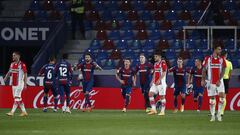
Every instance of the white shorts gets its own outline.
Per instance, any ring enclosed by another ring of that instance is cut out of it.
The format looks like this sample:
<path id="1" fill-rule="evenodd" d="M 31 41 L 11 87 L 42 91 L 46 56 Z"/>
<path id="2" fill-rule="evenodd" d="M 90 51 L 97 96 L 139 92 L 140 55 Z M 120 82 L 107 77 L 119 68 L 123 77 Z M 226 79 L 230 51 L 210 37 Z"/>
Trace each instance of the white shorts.
<path id="1" fill-rule="evenodd" d="M 222 92 L 225 93 L 225 89 L 224 84 L 222 79 L 219 87 L 216 86 L 216 84 L 210 84 L 210 82 L 207 82 L 207 86 L 208 96 L 215 96 Z"/>
<path id="2" fill-rule="evenodd" d="M 153 83 L 150 89 L 150 92 L 153 92 L 155 94 L 159 94 L 160 96 L 165 95 L 166 95 L 166 91 L 167 85 L 166 84 L 164 85 L 165 84 L 160 85 L 156 85 Z"/>
<path id="3" fill-rule="evenodd" d="M 24 84 L 20 84 L 17 86 L 12 86 L 13 97 L 20 97 L 21 99 L 21 94 L 23 90 L 24 86 Z"/>

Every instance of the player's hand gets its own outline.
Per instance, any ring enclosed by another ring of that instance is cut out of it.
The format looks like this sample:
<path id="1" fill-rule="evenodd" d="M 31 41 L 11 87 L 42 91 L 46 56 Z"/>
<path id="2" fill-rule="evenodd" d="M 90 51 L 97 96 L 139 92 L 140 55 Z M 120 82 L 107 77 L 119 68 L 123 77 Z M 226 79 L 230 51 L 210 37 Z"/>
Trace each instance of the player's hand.
<path id="1" fill-rule="evenodd" d="M 202 79 L 201 84 L 204 88 L 206 83 L 205 80 L 203 80 Z"/>
<path id="2" fill-rule="evenodd" d="M 136 82 L 133 82 L 133 86 L 136 87 Z"/>
<path id="3" fill-rule="evenodd" d="M 160 81 L 159 79 L 156 83 L 156 85 L 160 85 Z"/>
<path id="4" fill-rule="evenodd" d="M 122 80 L 120 80 L 121 85 L 122 84 L 124 84 L 126 83 Z"/>
<path id="5" fill-rule="evenodd" d="M 219 87 L 221 83 L 221 81 L 219 80 L 216 82 L 216 86 Z"/>

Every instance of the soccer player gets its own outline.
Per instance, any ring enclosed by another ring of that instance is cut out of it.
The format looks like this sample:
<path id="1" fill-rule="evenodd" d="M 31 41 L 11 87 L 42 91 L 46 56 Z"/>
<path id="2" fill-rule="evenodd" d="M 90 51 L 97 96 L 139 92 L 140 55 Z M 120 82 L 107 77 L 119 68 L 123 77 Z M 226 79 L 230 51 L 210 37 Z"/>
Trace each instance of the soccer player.
<path id="1" fill-rule="evenodd" d="M 183 66 L 183 59 L 180 57 L 178 57 L 177 62 L 177 66 L 175 66 L 169 69 L 169 72 L 173 72 L 174 82 L 175 86 L 174 84 L 174 108 L 175 108 L 173 112 L 176 113 L 178 110 L 178 103 L 177 99 L 178 95 L 181 95 L 181 99 L 182 103 L 181 104 L 180 111 L 183 112 L 184 110 L 185 99 L 186 93 L 186 72 L 187 72 L 185 68 Z"/>
<path id="2" fill-rule="evenodd" d="M 124 106 L 122 110 L 122 112 L 126 112 L 127 110 L 127 108 L 130 102 L 131 97 L 130 95 L 132 90 L 132 86 L 136 86 L 136 78 L 135 71 L 130 67 L 131 63 L 131 60 L 127 58 L 128 59 L 124 59 L 124 66 L 120 67 L 117 71 L 116 74 L 116 78 L 121 84 L 121 90 L 124 101 Z"/>
<path id="3" fill-rule="evenodd" d="M 20 106 L 22 113 L 18 116 L 27 116 L 28 114 L 26 111 L 24 104 L 22 100 L 21 95 L 22 91 L 27 88 L 27 71 L 26 64 L 21 61 L 20 58 L 21 56 L 19 52 L 15 51 L 14 53 L 13 51 L 12 58 L 13 62 L 11 64 L 9 70 L 4 79 L 5 83 L 10 76 L 12 80 L 9 82 L 12 82 L 12 89 L 14 101 L 13 106 L 11 111 L 6 114 L 9 116 L 13 116 L 18 106 Z"/>
<path id="4" fill-rule="evenodd" d="M 225 70 L 226 66 L 226 62 L 224 58 L 220 56 L 221 50 L 221 46 L 219 45 L 215 45 L 214 48 L 213 54 L 209 56 L 206 56 L 203 63 L 203 67 L 202 82 L 202 86 L 205 86 L 206 80 L 207 79 L 207 87 L 208 95 L 210 98 L 209 102 L 210 106 L 211 117 L 210 122 L 215 121 L 215 113 L 216 101 L 215 96 L 219 95 L 218 110 L 218 112 L 217 117 L 218 121 L 222 121 L 222 118 L 221 113 L 223 108 L 225 95 L 224 83 L 223 82 L 223 77 Z"/>
<path id="5" fill-rule="evenodd" d="M 225 99 L 222 111 L 222 113 L 220 114 L 224 115 L 224 111 L 226 106 L 227 100 L 226 102 L 226 97 L 228 93 L 229 86 L 229 82 L 231 75 L 231 73 L 233 69 L 231 61 L 227 60 L 227 55 L 228 55 L 226 51 L 223 51 L 222 55 L 224 58 L 226 62 L 226 66 L 224 74 L 223 79 L 225 90 L 225 96 L 224 101 Z"/>
<path id="6" fill-rule="evenodd" d="M 83 107 L 83 112 L 85 112 L 87 108 L 89 113 L 90 112 L 92 111 L 92 110 L 89 94 L 91 91 L 93 86 L 94 80 L 94 70 L 97 69 L 102 70 L 102 69 L 96 62 L 92 61 L 91 55 L 89 53 L 85 54 L 85 61 L 77 65 L 78 66 L 74 69 L 80 69 L 82 73 L 83 77 L 83 81 L 82 82 L 84 95 L 85 99 L 85 103 Z"/>
<path id="7" fill-rule="evenodd" d="M 142 93 L 144 97 L 145 102 L 145 106 L 146 112 L 149 112 L 150 110 L 150 106 L 151 108 L 149 100 L 149 92 L 151 80 L 152 69 L 153 67 L 151 63 L 150 65 L 150 63 L 146 61 L 146 58 L 144 54 L 140 54 L 139 58 L 140 60 L 140 64 L 137 64 L 136 67 L 136 73 L 139 72 L 140 81 L 140 85 Z"/>
<path id="8" fill-rule="evenodd" d="M 188 86 L 191 84 L 193 84 L 194 100 L 194 102 L 198 102 L 197 112 L 200 112 L 202 106 L 202 102 L 203 96 L 204 88 L 201 84 L 202 76 L 202 64 L 201 60 L 197 58 L 196 60 L 195 58 L 195 67 L 192 67 L 189 72 L 187 87 Z"/>
<path id="9" fill-rule="evenodd" d="M 53 111 L 56 112 L 57 110 L 58 96 L 57 98 L 58 94 L 56 88 L 56 78 L 54 74 L 55 62 L 56 60 L 54 56 L 51 56 L 49 59 L 49 63 L 43 66 L 40 70 L 38 75 L 40 75 L 38 76 L 44 75 L 44 100 L 43 98 L 44 105 L 43 112 L 47 112 L 47 108 L 48 94 L 49 90 L 51 90 L 54 97 L 54 107 Z"/>
<path id="10" fill-rule="evenodd" d="M 54 71 L 55 75 L 57 79 L 57 83 L 56 81 L 60 95 L 60 100 L 62 107 L 62 112 L 71 113 L 69 106 L 70 102 L 70 87 L 72 80 L 73 70 L 72 72 L 71 64 L 66 60 L 67 58 L 67 54 L 63 54 L 62 58 L 56 65 Z M 64 107 L 64 92 L 66 96 L 66 107 Z"/>
<path id="11" fill-rule="evenodd" d="M 159 52 L 155 52 L 154 57 L 155 62 L 154 66 L 154 70 L 153 77 L 151 83 L 152 84 L 149 93 L 149 98 L 151 106 L 151 109 L 149 113 L 147 114 L 152 115 L 157 114 L 156 105 L 154 97 L 154 95 L 159 94 L 160 97 L 161 107 L 160 113 L 158 115 L 162 116 L 165 115 L 166 99 L 165 100 L 166 90 L 167 86 L 166 81 L 167 65 L 165 61 L 161 58 L 161 54 Z"/>

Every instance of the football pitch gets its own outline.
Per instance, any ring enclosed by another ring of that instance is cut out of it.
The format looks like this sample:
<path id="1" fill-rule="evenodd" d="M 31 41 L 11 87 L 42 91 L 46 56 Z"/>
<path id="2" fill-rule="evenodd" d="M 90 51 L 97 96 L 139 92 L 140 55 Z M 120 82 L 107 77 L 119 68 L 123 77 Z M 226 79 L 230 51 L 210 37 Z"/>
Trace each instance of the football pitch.
<path id="1" fill-rule="evenodd" d="M 234 112 L 226 111 L 222 122 L 214 121 L 216 122 L 209 122 L 210 117 L 208 115 L 208 111 L 202 111 L 200 114 L 195 111 L 186 111 L 182 113 L 180 112 L 173 114 L 172 111 L 167 111 L 165 116 L 149 116 L 142 110 L 130 110 L 129 109 L 127 113 L 123 113 L 119 110 L 94 110 L 90 113 L 84 112 L 79 111 L 81 110 L 73 110 L 71 114 L 64 114 L 60 112 L 54 113 L 50 110 L 46 113 L 44 113 L 40 110 L 34 109 L 30 110 L 28 109 L 29 116 L 25 117 L 19 117 L 19 110 L 13 117 L 9 117 L 4 114 L 10 110 L 8 109 L 0 109 L 0 134 L 3 135 L 73 135 L 205 135 L 240 135 L 240 112 Z"/>

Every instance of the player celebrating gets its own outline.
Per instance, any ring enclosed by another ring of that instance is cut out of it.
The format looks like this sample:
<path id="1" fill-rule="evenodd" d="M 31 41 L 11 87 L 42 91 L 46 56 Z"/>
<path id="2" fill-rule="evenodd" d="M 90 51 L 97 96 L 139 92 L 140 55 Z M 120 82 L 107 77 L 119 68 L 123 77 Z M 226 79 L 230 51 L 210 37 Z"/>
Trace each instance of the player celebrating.
<path id="1" fill-rule="evenodd" d="M 161 54 L 159 52 L 155 52 L 154 57 L 155 62 L 154 67 L 154 71 L 152 81 L 151 83 L 152 85 L 150 89 L 149 96 L 150 103 L 152 108 L 151 107 L 151 111 L 148 114 L 150 115 L 157 114 L 155 99 L 154 100 L 154 95 L 159 94 L 160 96 L 161 106 L 161 110 L 159 114 L 157 115 L 161 115 L 161 116 L 165 115 L 166 100 L 165 98 L 167 85 L 166 83 L 166 79 L 167 65 L 165 61 L 161 59 Z"/>
<path id="2" fill-rule="evenodd" d="M 191 68 L 189 72 L 188 81 L 187 87 L 188 86 L 192 83 L 193 83 L 194 100 L 194 102 L 198 102 L 197 112 L 200 112 L 202 104 L 202 100 L 203 96 L 204 88 L 201 84 L 202 76 L 202 64 L 200 59 L 196 59 L 195 62 L 195 67 Z"/>
<path id="3" fill-rule="evenodd" d="M 6 114 L 9 116 L 13 116 L 18 106 L 20 106 L 22 113 L 18 116 L 26 116 L 28 115 L 24 106 L 24 104 L 22 100 L 21 95 L 22 91 L 27 88 L 27 69 L 25 63 L 23 63 L 20 59 L 21 56 L 19 52 L 13 52 L 12 57 L 13 62 L 11 63 L 10 68 L 4 79 L 5 83 L 10 76 L 12 80 L 9 82 L 12 82 L 12 89 L 14 101 L 12 109 L 9 113 Z"/>
<path id="4" fill-rule="evenodd" d="M 151 80 L 152 66 L 149 62 L 146 61 L 146 58 L 144 54 L 140 54 L 140 64 L 137 64 L 136 67 L 136 73 L 139 72 L 140 81 L 140 85 L 142 93 L 144 97 L 145 102 L 145 106 L 146 112 L 148 112 L 151 110 L 148 108 L 152 107 L 150 106 L 149 97 L 149 92 Z"/>
<path id="5" fill-rule="evenodd" d="M 181 95 L 182 101 L 180 109 L 181 112 L 185 111 L 184 110 L 185 99 L 186 93 L 186 70 L 183 66 L 183 59 L 180 57 L 178 57 L 177 62 L 177 66 L 175 66 L 169 69 L 169 72 L 173 72 L 174 82 L 175 83 L 174 88 L 174 108 L 175 108 L 173 112 L 176 113 L 178 110 L 178 103 L 177 98 L 180 93 Z"/>
<path id="6" fill-rule="evenodd" d="M 210 122 L 215 121 L 215 111 L 216 101 L 215 96 L 219 94 L 218 111 L 217 117 L 218 121 L 222 121 L 222 118 L 221 113 L 223 108 L 225 92 L 223 80 L 223 76 L 225 71 L 226 63 L 225 59 L 222 57 L 220 57 L 221 50 L 221 46 L 220 45 L 216 45 L 214 48 L 213 54 L 210 56 L 206 56 L 203 63 L 202 85 L 203 86 L 205 85 L 206 75 L 206 71 L 207 73 L 207 85 L 208 95 L 210 98 L 209 102 L 210 106 L 211 117 Z"/>
<path id="7" fill-rule="evenodd" d="M 220 114 L 224 115 L 224 111 L 226 106 L 227 100 L 226 102 L 226 97 L 228 93 L 229 86 L 229 82 L 231 75 L 231 73 L 233 69 L 231 61 L 227 60 L 227 55 L 228 55 L 226 51 L 225 50 L 222 54 L 222 55 L 224 58 L 226 62 L 226 66 L 223 78 L 224 85 L 225 91 L 225 96 L 224 100 L 225 100 L 222 111 L 222 113 Z"/>
<path id="8" fill-rule="evenodd" d="M 57 106 L 58 100 L 57 96 L 58 96 L 56 88 L 56 79 L 54 74 L 55 62 L 56 60 L 54 56 L 51 56 L 49 59 L 49 63 L 43 66 L 39 72 L 38 76 L 44 75 L 44 100 L 43 98 L 44 105 L 43 112 L 47 112 L 47 108 L 48 94 L 48 93 L 51 88 L 52 93 L 54 97 L 54 107 L 53 111 L 56 112 L 57 110 Z"/>
<path id="9" fill-rule="evenodd" d="M 63 60 L 59 60 L 61 61 L 57 63 L 54 70 L 56 78 L 57 78 L 57 82 L 60 95 L 60 100 L 62 107 L 62 111 L 67 113 L 71 113 L 69 106 L 70 102 L 70 87 L 72 79 L 72 69 L 70 63 L 69 64 L 66 60 L 67 58 L 67 54 L 63 54 L 62 59 Z M 64 92 L 66 96 L 66 107 L 64 107 Z"/>
<path id="10" fill-rule="evenodd" d="M 122 111 L 125 112 L 127 111 L 127 108 L 130 102 L 130 100 L 131 96 L 130 96 L 132 89 L 132 85 L 136 86 L 136 77 L 135 72 L 130 66 L 131 64 L 131 60 L 127 58 L 127 59 L 124 60 L 124 66 L 119 68 L 117 71 L 116 75 L 116 79 L 121 83 L 121 90 L 124 101 L 124 107 Z"/>
<path id="11" fill-rule="evenodd" d="M 94 69 L 97 69 L 102 70 L 102 69 L 97 63 L 92 61 L 91 56 L 88 52 L 86 55 L 85 53 L 85 61 L 77 65 L 76 69 L 80 69 L 82 73 L 83 77 L 83 83 L 82 81 L 84 95 L 85 99 L 85 103 L 83 107 L 83 112 L 85 112 L 88 107 L 88 112 L 91 112 L 92 110 L 89 94 L 91 91 L 93 86 L 94 80 Z"/>

